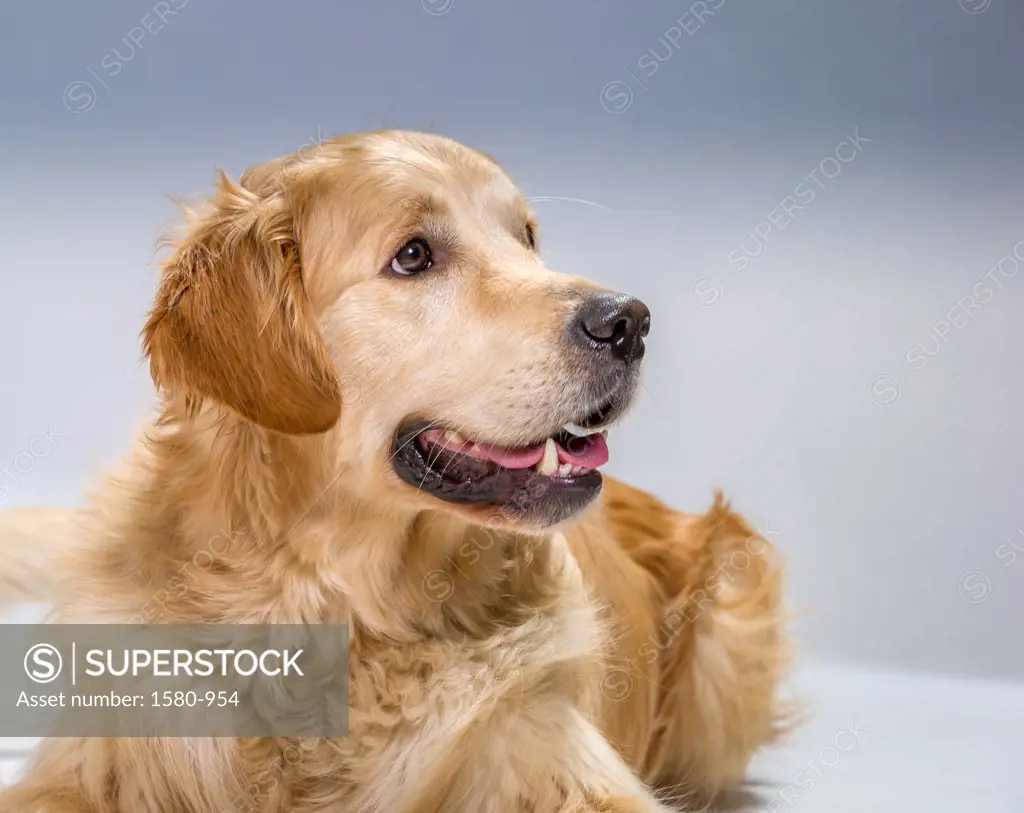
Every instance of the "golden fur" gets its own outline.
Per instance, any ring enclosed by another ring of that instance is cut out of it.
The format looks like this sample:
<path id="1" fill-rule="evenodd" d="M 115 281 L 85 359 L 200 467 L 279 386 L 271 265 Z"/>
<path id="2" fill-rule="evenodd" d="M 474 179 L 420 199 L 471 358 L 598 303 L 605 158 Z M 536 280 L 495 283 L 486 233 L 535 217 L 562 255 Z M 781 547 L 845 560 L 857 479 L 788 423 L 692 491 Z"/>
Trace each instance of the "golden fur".
<path id="1" fill-rule="evenodd" d="M 189 215 L 186 232 L 174 242 L 143 337 L 163 408 L 120 471 L 110 473 L 80 513 L 27 509 L 0 514 L 0 583 L 10 592 L 34 595 L 52 570 L 58 621 L 350 623 L 350 737 L 330 740 L 90 739 L 44 741 L 22 780 L 0 794 L 0 811 L 31 813 L 137 813 L 141 811 L 343 811 L 347 813 L 653 813 L 678 804 L 701 805 L 740 780 L 753 751 L 776 736 L 781 720 L 775 692 L 785 659 L 780 570 L 770 544 L 719 498 L 705 515 L 679 514 L 649 495 L 607 478 L 602 497 L 578 519 L 552 530 L 447 504 L 400 482 L 388 465 L 391 433 L 410 414 L 428 414 L 499 444 L 516 445 L 536 436 L 571 393 L 571 366 L 554 348 L 567 312 L 596 285 L 545 269 L 523 231 L 532 218 L 515 187 L 494 160 L 438 136 L 389 132 L 343 138 L 251 169 L 236 183 L 222 176 L 211 200 Z M 431 280 L 397 280 L 379 272 L 410 231 L 426 226 L 451 236 L 450 266 Z"/>

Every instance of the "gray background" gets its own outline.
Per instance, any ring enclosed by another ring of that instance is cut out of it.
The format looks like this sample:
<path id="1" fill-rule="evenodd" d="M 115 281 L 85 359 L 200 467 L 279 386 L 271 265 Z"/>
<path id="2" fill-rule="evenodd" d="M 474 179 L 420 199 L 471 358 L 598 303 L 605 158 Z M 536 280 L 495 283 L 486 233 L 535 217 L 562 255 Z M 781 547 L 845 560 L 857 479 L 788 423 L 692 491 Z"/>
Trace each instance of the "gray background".
<path id="1" fill-rule="evenodd" d="M 889 667 L 1024 678 L 1024 519 L 1021 420 L 1024 275 L 1003 276 L 984 307 L 961 316 L 936 345 L 940 321 L 1024 236 L 1021 147 L 1024 10 L 1009 0 L 727 1 L 700 24 L 684 2 L 604 0 L 371 0 L 292 3 L 190 1 L 155 32 L 154 2 L 8 2 L 0 13 L 0 232 L 4 263 L 0 326 L 4 393 L 0 406 L 0 492 L 3 504 L 76 503 L 95 469 L 123 452 L 153 400 L 136 338 L 154 286 L 154 241 L 175 213 L 167 197 L 205 189 L 217 165 L 236 175 L 249 165 L 338 133 L 386 127 L 432 129 L 484 149 L 502 160 L 536 203 L 548 262 L 644 297 L 654 314 L 645 397 L 632 418 L 614 434 L 610 470 L 685 508 L 701 509 L 719 485 L 788 555 L 799 645 L 809 657 Z M 824 180 L 812 203 L 775 231 L 742 273 L 727 258 L 813 170 Z M 870 142 L 833 177 L 835 146 L 856 132 Z M 905 361 L 918 343 L 931 353 L 919 369 Z M 113 76 L 112 49 L 123 57 Z"/>

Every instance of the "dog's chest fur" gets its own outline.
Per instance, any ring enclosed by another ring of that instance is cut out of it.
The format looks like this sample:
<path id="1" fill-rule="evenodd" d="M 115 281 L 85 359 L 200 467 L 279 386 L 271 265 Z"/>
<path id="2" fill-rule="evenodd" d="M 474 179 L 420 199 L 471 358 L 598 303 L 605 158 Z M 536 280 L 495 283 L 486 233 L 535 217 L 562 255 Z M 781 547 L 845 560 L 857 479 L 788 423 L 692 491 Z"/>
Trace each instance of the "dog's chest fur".
<path id="1" fill-rule="evenodd" d="M 369 789 L 374 796 L 384 793 L 396 805 L 400 798 L 450 798 L 462 775 L 472 772 L 469 764 L 486 756 L 493 766 L 492 748 L 506 753 L 509 771 L 528 770 L 517 759 L 533 764 L 540 734 L 546 750 L 578 728 L 577 715 L 588 717 L 594 707 L 601 631 L 577 566 L 561 533 L 544 540 L 484 534 L 472 535 L 417 579 L 423 594 L 419 617 L 397 642 L 361 624 L 357 611 L 353 617 L 350 721 L 352 735 L 343 747 L 349 764 L 377 765 L 363 789 L 352 788 L 358 798 Z M 413 550 L 405 565 L 420 567 Z M 575 745 L 567 739 L 562 747 L 569 750 Z M 434 764 L 423 764 L 428 753 Z"/>

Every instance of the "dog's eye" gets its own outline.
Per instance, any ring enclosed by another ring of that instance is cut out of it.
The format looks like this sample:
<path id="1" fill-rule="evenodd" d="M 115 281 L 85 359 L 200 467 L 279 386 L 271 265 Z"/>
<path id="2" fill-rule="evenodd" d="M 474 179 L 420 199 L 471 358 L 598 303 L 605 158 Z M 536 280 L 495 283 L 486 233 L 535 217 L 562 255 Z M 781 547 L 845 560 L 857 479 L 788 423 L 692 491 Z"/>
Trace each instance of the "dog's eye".
<path id="1" fill-rule="evenodd" d="M 391 262 L 391 269 L 396 275 L 408 276 L 423 272 L 432 266 L 432 256 L 429 246 L 424 240 L 417 238 L 410 241 L 403 246 Z"/>
<path id="2" fill-rule="evenodd" d="M 531 250 L 536 250 L 536 236 L 534 227 L 528 223 L 525 230 L 527 244 Z"/>

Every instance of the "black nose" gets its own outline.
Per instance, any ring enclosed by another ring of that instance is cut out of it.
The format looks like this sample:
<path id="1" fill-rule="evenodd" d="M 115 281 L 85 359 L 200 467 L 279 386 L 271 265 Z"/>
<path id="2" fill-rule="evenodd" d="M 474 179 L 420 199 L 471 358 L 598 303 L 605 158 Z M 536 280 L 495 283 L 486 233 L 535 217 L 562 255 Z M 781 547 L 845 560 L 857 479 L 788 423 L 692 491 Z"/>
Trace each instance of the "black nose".
<path id="1" fill-rule="evenodd" d="M 645 349 L 643 339 L 647 336 L 650 326 L 650 314 L 647 306 L 636 298 L 624 294 L 602 293 L 588 297 L 578 312 L 575 326 L 577 340 L 591 348 L 600 350 L 609 349 L 612 355 L 621 361 L 632 362 L 642 359 Z"/>

